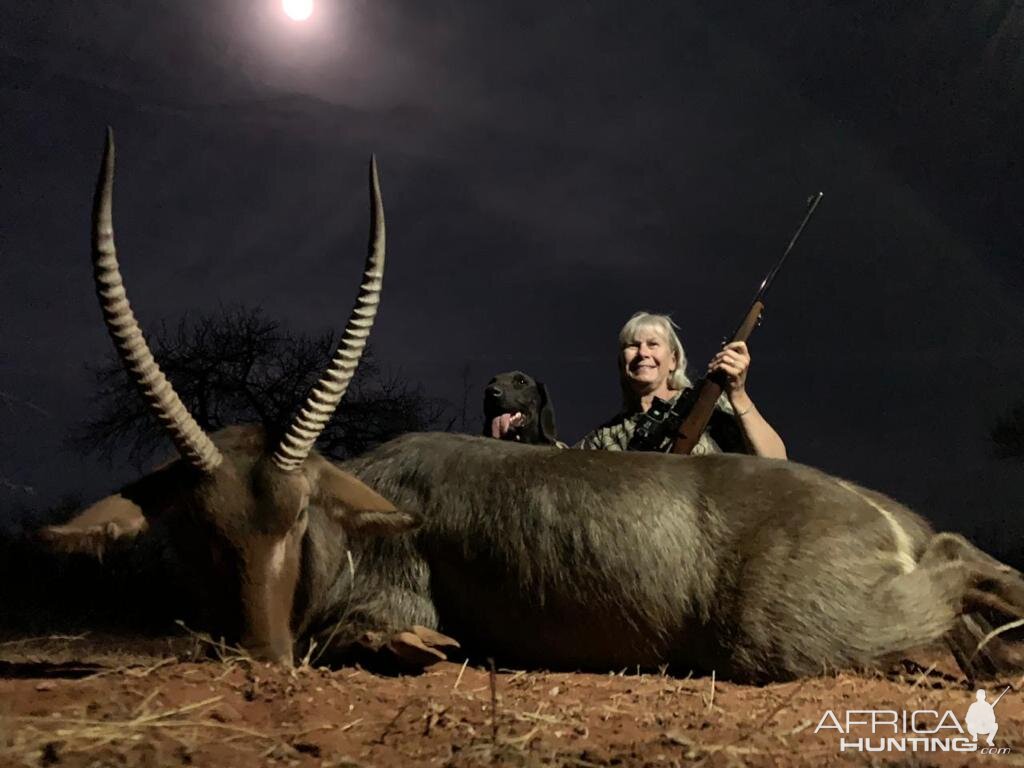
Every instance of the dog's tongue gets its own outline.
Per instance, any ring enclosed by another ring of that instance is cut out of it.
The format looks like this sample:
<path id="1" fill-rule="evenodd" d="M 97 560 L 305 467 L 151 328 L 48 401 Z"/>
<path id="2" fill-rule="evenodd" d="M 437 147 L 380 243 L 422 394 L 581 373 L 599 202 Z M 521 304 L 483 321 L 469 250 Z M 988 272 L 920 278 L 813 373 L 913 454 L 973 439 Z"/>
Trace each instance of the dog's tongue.
<path id="1" fill-rule="evenodd" d="M 524 420 L 522 412 L 515 412 L 513 413 L 504 413 L 492 419 L 491 430 L 492 428 L 492 437 L 501 439 L 513 428 L 521 426 Z"/>

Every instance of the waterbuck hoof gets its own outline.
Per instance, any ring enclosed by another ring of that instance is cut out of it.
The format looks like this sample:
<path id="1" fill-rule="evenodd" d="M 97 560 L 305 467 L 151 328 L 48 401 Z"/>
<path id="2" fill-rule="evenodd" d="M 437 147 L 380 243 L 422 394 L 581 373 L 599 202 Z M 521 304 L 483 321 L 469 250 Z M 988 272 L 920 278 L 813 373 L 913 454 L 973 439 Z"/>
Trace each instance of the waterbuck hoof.
<path id="1" fill-rule="evenodd" d="M 451 637 L 432 629 L 419 625 L 413 625 L 410 630 L 414 634 L 430 647 L 434 648 L 455 649 L 461 648 L 459 642 Z"/>
<path id="2" fill-rule="evenodd" d="M 429 628 L 419 625 L 414 625 L 408 629 L 397 633 L 386 639 L 382 633 L 374 631 L 366 631 L 357 642 L 362 646 L 374 652 L 387 651 L 404 667 L 423 667 L 448 659 L 445 651 L 460 648 L 459 644 L 455 639 Z"/>
<path id="3" fill-rule="evenodd" d="M 392 637 L 387 644 L 387 648 L 394 654 L 401 663 L 415 667 L 424 667 L 438 662 L 447 660 L 446 654 L 442 651 L 432 647 L 412 631 L 403 631 Z"/>

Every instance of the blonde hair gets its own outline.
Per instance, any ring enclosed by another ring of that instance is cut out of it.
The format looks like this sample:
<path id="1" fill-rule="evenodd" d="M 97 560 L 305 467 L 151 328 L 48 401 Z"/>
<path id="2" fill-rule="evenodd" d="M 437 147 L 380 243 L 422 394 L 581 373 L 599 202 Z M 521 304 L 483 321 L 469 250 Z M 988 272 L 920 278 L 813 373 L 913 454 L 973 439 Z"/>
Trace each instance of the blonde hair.
<path id="1" fill-rule="evenodd" d="M 686 373 L 687 359 L 681 343 L 676 332 L 677 327 L 668 315 L 639 311 L 632 315 L 619 332 L 618 341 L 619 345 L 617 363 L 623 394 L 623 402 L 627 407 L 635 404 L 636 396 L 631 387 L 622 367 L 622 350 L 634 341 L 635 337 L 642 328 L 649 328 L 654 330 L 666 340 L 670 351 L 676 357 L 676 368 L 670 375 L 667 382 L 670 389 L 680 390 L 693 385 Z"/>

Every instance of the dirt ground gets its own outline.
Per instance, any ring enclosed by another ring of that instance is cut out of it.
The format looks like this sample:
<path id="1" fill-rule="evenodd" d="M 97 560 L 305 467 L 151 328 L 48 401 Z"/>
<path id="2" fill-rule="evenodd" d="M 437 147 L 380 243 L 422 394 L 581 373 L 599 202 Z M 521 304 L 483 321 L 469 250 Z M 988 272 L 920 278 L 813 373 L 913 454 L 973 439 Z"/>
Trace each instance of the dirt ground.
<path id="1" fill-rule="evenodd" d="M 952 710 L 961 722 L 976 693 L 956 672 L 952 659 L 938 652 L 906 663 L 889 675 L 844 674 L 760 687 L 625 671 L 609 675 L 512 671 L 443 662 L 415 676 L 379 676 L 357 667 L 330 669 L 305 666 L 290 670 L 260 664 L 221 649 L 213 660 L 200 638 L 140 639 L 85 634 L 0 640 L 0 765 L 7 766 L 580 766 L 766 765 L 779 766 L 881 765 L 1024 765 L 1024 680 L 1014 680 L 996 710 L 1000 727 L 995 744 L 1007 754 L 881 753 L 840 752 L 836 730 L 815 731 L 827 709 L 841 717 L 853 709 Z M 992 685 L 990 698 L 1006 687 Z"/>

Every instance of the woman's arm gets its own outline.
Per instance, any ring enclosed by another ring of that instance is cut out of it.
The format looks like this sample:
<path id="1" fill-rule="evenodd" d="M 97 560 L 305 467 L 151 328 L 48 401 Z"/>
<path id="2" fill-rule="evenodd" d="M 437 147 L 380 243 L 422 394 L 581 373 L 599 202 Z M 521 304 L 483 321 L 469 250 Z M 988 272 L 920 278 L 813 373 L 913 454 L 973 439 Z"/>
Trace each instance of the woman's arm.
<path id="1" fill-rule="evenodd" d="M 743 393 L 742 397 L 730 398 L 731 403 L 735 411 L 735 418 L 739 423 L 745 439 L 752 453 L 759 456 L 783 459 L 787 458 L 786 448 L 781 437 L 771 425 L 759 412 L 749 396 Z"/>
<path id="2" fill-rule="evenodd" d="M 708 372 L 721 372 L 726 378 L 726 393 L 749 448 L 753 454 L 764 457 L 786 459 L 787 455 L 784 443 L 781 437 L 771 425 L 759 412 L 745 389 L 746 377 L 751 358 L 745 342 L 737 341 L 726 345 L 712 360 L 708 367 Z"/>

